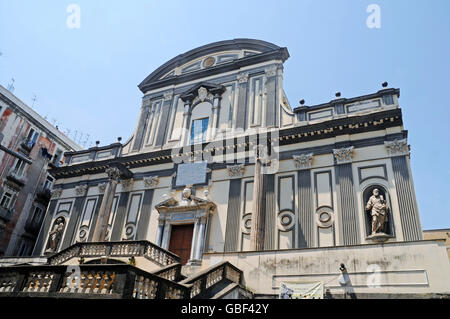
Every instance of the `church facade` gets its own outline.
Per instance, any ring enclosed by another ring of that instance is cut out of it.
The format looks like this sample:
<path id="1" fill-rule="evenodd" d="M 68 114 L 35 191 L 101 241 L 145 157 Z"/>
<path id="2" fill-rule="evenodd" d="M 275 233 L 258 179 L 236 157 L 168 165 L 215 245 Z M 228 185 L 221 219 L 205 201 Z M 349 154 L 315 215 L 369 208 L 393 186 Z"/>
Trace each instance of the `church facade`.
<path id="1" fill-rule="evenodd" d="M 47 267 L 56 267 L 54 273 L 46 278 L 52 282 L 52 276 L 72 276 L 62 266 L 79 267 L 85 286 L 90 274 L 99 277 L 97 297 L 123 286 L 110 284 L 134 267 L 134 283 L 126 296 L 136 298 L 251 298 L 276 297 L 282 288 L 291 284 L 318 283 L 326 296 L 380 297 L 393 295 L 410 296 L 433 296 L 450 294 L 450 266 L 444 242 L 433 240 L 424 240 L 410 166 L 410 149 L 399 103 L 400 89 L 388 88 L 386 82 L 378 92 L 351 98 L 343 98 L 337 93 L 335 99 L 320 105 L 291 107 L 283 88 L 283 63 L 290 57 L 287 49 L 264 41 L 248 39 L 236 39 L 208 44 L 175 57 L 150 74 L 139 86 L 143 96 L 135 132 L 127 141 L 65 154 L 67 164 L 50 170 L 55 179 L 52 197 L 33 254 L 47 257 Z M 29 266 L 24 271 L 31 279 L 15 290 L 32 289 L 37 284 L 30 272 L 44 266 Z M 55 293 L 77 293 L 83 299 L 83 289 L 66 285 L 47 292 Z M 102 264 L 105 271 L 100 275 L 92 273 L 94 264 Z M 162 293 L 156 287 L 165 287 Z"/>

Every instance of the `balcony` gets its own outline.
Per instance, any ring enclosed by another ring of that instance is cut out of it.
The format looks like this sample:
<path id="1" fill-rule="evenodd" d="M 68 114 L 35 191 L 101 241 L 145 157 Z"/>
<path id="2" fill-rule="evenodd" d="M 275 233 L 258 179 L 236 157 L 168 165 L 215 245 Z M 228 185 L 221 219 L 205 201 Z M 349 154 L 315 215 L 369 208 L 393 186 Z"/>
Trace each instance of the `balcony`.
<path id="1" fill-rule="evenodd" d="M 25 184 L 25 180 L 26 180 L 24 175 L 20 175 L 13 169 L 12 168 L 6 178 L 10 181 L 17 185 L 19 187 L 23 187 Z"/>
<path id="2" fill-rule="evenodd" d="M 51 189 L 47 188 L 48 187 L 44 187 L 36 193 L 36 201 L 40 202 L 41 203 L 46 207 L 51 198 Z"/>
<path id="3" fill-rule="evenodd" d="M 24 228 L 29 234 L 36 236 L 38 235 L 41 227 L 41 222 L 37 222 L 33 220 L 28 219 L 25 223 Z"/>
<path id="4" fill-rule="evenodd" d="M 3 220 L 4 223 L 6 223 L 10 221 L 13 215 L 13 212 L 11 210 L 0 206 L 0 219 Z"/>
<path id="5" fill-rule="evenodd" d="M 28 155 L 31 151 L 33 148 L 35 144 L 35 142 L 27 138 L 26 138 L 21 142 L 20 146 L 27 154 Z"/>

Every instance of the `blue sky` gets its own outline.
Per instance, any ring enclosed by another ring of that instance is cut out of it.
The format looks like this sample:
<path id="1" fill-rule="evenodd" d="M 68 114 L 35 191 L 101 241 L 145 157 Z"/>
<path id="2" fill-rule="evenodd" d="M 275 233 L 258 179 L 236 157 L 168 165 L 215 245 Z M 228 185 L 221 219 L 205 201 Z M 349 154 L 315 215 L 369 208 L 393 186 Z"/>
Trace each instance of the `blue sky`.
<path id="1" fill-rule="evenodd" d="M 102 145 L 114 142 L 119 135 L 125 140 L 132 134 L 139 112 L 141 94 L 137 86 L 149 73 L 172 57 L 198 46 L 220 40 L 245 37 L 265 40 L 288 48 L 291 56 L 285 64 L 284 87 L 291 105 L 295 107 L 302 98 L 310 105 L 326 102 L 332 99 L 336 91 L 341 91 L 344 98 L 376 92 L 384 81 L 401 90 L 400 104 L 403 110 L 405 128 L 409 131 L 412 168 L 423 228 L 450 228 L 450 202 L 446 197 L 450 195 L 449 132 L 450 106 L 448 102 L 450 66 L 450 0 L 412 1 L 349 0 L 345 1 L 260 1 L 194 1 L 10 1 L 0 0 L 0 84 L 6 87 L 14 77 L 15 94 L 31 107 L 33 95 L 37 96 L 34 109 L 64 130 L 70 129 L 69 135 L 80 142 L 100 140 Z M 381 29 L 369 29 L 365 23 L 369 14 L 365 11 L 369 4 L 379 4 L 381 11 Z M 72 3 L 78 4 L 81 10 L 80 29 L 70 29 L 66 26 L 67 6 Z"/>

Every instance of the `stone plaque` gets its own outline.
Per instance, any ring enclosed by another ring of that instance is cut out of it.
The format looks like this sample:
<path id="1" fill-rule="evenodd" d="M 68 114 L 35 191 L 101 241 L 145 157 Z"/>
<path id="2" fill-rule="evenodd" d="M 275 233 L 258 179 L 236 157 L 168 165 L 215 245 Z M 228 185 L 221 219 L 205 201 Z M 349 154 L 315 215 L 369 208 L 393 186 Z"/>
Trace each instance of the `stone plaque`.
<path id="1" fill-rule="evenodd" d="M 176 180 L 176 186 L 181 186 L 190 185 L 201 184 L 206 182 L 206 174 L 207 162 L 201 162 L 199 163 L 190 163 L 182 164 L 178 165 Z"/>

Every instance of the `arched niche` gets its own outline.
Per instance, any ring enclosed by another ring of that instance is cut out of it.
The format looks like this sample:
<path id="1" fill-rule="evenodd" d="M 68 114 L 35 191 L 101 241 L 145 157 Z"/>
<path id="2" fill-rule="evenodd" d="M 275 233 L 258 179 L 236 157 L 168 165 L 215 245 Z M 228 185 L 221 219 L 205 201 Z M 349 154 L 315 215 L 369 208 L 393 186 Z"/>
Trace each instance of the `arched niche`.
<path id="1" fill-rule="evenodd" d="M 365 187 L 362 193 L 363 205 L 363 210 L 365 225 L 365 231 L 366 237 L 370 236 L 372 232 L 372 220 L 371 211 L 366 209 L 366 205 L 370 198 L 373 194 L 373 189 L 378 189 L 380 194 L 385 200 L 389 209 L 387 221 L 384 227 L 381 231 L 390 237 L 395 237 L 395 230 L 394 225 L 392 201 L 387 188 L 379 183 L 372 183 Z"/>
<path id="2" fill-rule="evenodd" d="M 45 251 L 44 253 L 47 254 L 52 254 L 57 252 L 61 244 L 65 229 L 66 225 L 66 218 L 63 216 L 59 216 L 57 217 L 56 217 L 49 232 Z"/>

